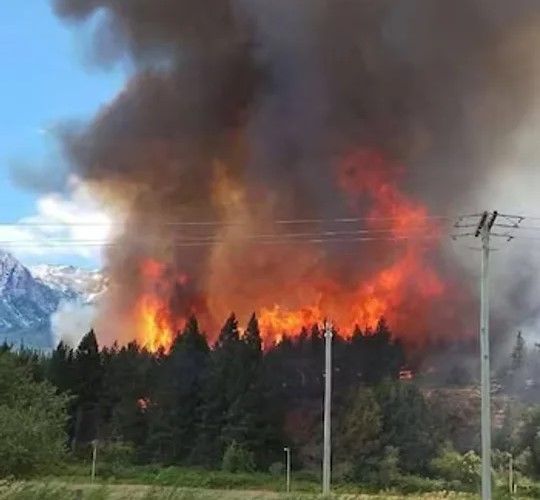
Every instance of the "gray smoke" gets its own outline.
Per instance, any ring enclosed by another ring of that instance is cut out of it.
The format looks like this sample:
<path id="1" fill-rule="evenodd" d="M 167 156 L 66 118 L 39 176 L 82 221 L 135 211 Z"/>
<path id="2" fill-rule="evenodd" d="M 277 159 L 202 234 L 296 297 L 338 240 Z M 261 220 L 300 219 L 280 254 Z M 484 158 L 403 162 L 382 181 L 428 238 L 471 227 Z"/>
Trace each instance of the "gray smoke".
<path id="1" fill-rule="evenodd" d="M 256 308 L 289 292 L 294 303 L 302 293 L 289 291 L 290 286 L 320 272 L 355 281 L 394 252 L 390 245 L 363 247 L 356 254 L 336 246 L 322 247 L 311 259 L 305 259 L 301 244 L 292 249 L 255 249 L 237 242 L 242 231 L 278 230 L 270 222 L 277 219 L 310 218 L 328 219 L 353 213 L 336 180 L 336 163 L 356 149 L 376 150 L 406 171 L 401 187 L 439 215 L 451 215 L 490 206 L 512 211 L 517 208 L 529 212 L 536 206 L 527 188 L 532 180 L 521 170 L 536 157 L 536 146 L 515 134 L 531 130 L 537 108 L 539 3 L 532 0 L 377 0 L 55 0 L 58 16 L 80 24 L 99 15 L 100 27 L 95 43 L 96 59 L 106 64 L 116 59 L 130 59 L 137 71 L 123 92 L 90 123 L 66 129 L 63 138 L 66 155 L 74 172 L 95 187 L 103 200 L 127 214 L 126 230 L 107 258 L 117 290 L 111 293 L 111 310 L 128 310 L 144 285 L 139 271 L 141 260 L 149 256 L 167 262 L 176 270 L 189 270 L 190 284 L 175 295 L 177 308 L 214 316 L 234 308 L 245 315 L 244 303 Z M 506 291 L 522 285 L 523 303 L 505 305 L 504 316 L 514 323 L 533 313 L 535 283 L 520 282 L 520 270 L 501 277 L 498 297 L 504 302 Z M 201 237 L 203 231 L 197 226 L 183 232 L 155 223 L 169 220 L 217 220 L 214 234 L 223 244 L 201 248 L 178 248 L 178 238 Z M 450 281 L 464 278 L 443 256 L 437 260 Z M 515 196 L 500 188 L 512 179 Z M 524 258 L 518 264 L 530 271 L 531 261 Z M 242 229 L 230 226 L 230 221 L 242 221 Z M 276 292 L 268 293 L 270 279 Z"/>

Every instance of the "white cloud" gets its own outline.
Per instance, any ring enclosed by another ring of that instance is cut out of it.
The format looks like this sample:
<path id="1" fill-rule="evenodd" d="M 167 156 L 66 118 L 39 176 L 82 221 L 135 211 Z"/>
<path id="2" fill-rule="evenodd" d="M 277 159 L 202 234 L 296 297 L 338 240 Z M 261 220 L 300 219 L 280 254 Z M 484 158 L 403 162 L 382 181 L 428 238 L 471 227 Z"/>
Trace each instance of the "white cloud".
<path id="1" fill-rule="evenodd" d="M 52 193 L 44 195 L 36 200 L 36 214 L 21 219 L 13 224 L 0 226 L 0 247 L 12 253 L 22 260 L 39 257 L 46 262 L 48 258 L 78 257 L 94 262 L 99 262 L 103 248 L 110 240 L 113 226 L 112 218 L 103 211 L 84 184 L 77 178 L 70 180 L 68 194 Z"/>

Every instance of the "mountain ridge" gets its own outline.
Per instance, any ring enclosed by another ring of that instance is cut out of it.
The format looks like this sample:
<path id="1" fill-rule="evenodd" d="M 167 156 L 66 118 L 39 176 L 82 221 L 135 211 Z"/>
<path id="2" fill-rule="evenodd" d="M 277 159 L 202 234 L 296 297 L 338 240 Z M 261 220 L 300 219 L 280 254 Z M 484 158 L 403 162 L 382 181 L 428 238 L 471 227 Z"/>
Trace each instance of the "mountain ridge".
<path id="1" fill-rule="evenodd" d="M 105 292 L 107 288 L 107 281 L 99 270 L 92 270 L 69 266 L 42 265 L 26 267 L 10 253 L 0 249 L 0 342 L 5 342 L 16 347 L 21 346 L 38 349 L 47 349 L 52 347 L 55 340 L 52 331 L 52 318 L 62 305 L 68 303 L 84 305 L 94 305 Z"/>

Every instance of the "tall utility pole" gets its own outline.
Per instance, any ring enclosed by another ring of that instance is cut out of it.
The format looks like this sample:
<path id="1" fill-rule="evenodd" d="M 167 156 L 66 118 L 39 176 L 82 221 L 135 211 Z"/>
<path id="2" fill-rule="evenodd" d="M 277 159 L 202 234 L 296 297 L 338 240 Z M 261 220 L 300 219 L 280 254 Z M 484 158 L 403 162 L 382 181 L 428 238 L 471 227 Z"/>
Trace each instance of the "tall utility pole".
<path id="1" fill-rule="evenodd" d="M 325 382 L 324 405 L 324 417 L 323 456 L 322 491 L 324 496 L 330 496 L 331 476 L 331 415 L 332 381 L 332 336 L 333 338 L 332 325 L 325 321 Z"/>
<path id="2" fill-rule="evenodd" d="M 497 212 L 490 213 L 484 212 L 476 231 L 475 237 L 482 237 L 481 292 L 480 343 L 481 351 L 481 430 L 482 452 L 482 500 L 491 500 L 492 483 L 491 478 L 491 399 L 490 376 L 490 353 L 489 330 L 489 271 L 490 241 L 491 231 L 498 216 Z"/>
<path id="3" fill-rule="evenodd" d="M 473 236 L 482 240 L 481 250 L 482 254 L 480 293 L 481 297 L 480 332 L 481 370 L 481 430 L 482 452 L 482 500 L 491 500 L 492 491 L 491 468 L 491 404 L 489 321 L 489 301 L 490 297 L 489 288 L 490 254 L 491 250 L 490 245 L 492 237 L 502 238 L 510 242 L 514 237 L 510 231 L 518 228 L 525 217 L 501 214 L 496 211 L 492 212 L 486 211 L 479 215 L 468 215 L 460 217 L 454 227 L 458 229 L 469 228 L 475 228 L 475 232 L 456 234 L 452 239 Z M 492 233 L 493 227 L 502 228 L 508 231 L 501 233 Z M 464 222 L 478 219 L 480 217 L 479 222 L 469 223 Z M 503 219 L 503 223 L 496 223 L 498 219 Z"/>

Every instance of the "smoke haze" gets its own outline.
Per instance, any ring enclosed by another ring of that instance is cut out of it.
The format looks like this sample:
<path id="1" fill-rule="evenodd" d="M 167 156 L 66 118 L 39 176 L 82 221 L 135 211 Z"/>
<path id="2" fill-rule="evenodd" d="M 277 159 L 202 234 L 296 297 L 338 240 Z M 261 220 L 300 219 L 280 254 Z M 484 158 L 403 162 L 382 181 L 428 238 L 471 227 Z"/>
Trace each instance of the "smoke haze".
<path id="1" fill-rule="evenodd" d="M 81 304 L 75 301 L 64 301 L 59 304 L 58 310 L 51 315 L 51 325 L 54 344 L 55 346 L 62 342 L 74 349 L 78 346 L 85 332 L 89 332 L 95 320 L 96 314 L 96 306 L 85 304 Z"/>

